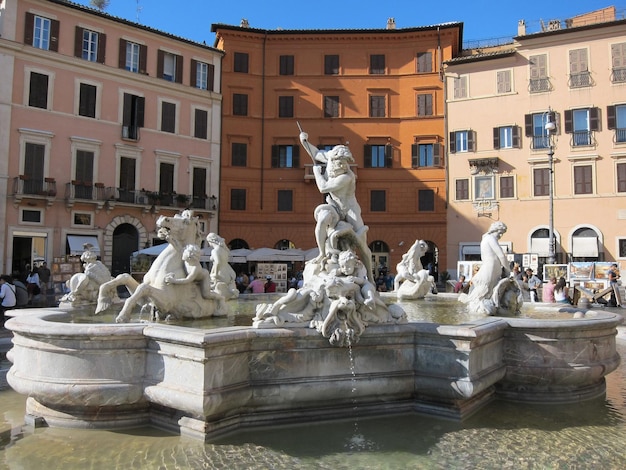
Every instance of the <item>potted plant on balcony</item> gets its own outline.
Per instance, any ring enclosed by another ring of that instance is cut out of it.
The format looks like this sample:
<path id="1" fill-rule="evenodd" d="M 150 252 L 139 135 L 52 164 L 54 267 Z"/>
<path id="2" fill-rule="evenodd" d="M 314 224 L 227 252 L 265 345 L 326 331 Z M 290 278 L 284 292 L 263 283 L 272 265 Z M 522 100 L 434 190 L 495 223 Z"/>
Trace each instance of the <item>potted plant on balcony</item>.
<path id="1" fill-rule="evenodd" d="M 177 194 L 176 195 L 176 200 L 179 207 L 185 207 L 187 206 L 189 201 L 189 197 L 188 196 L 184 194 L 179 193 Z"/>

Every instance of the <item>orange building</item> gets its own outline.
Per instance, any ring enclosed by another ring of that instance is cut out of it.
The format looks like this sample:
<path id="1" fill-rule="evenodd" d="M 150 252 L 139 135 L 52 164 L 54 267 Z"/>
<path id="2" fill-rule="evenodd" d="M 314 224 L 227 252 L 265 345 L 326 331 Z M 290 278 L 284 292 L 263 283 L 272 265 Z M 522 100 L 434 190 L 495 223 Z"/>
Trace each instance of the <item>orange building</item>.
<path id="1" fill-rule="evenodd" d="M 441 64 L 457 56 L 461 48 L 462 23 L 398 29 L 390 18 L 386 28 L 362 30 L 267 30 L 251 28 L 245 23 L 240 26 L 213 24 L 212 31 L 216 33 L 215 47 L 225 52 L 222 65 L 223 98 L 220 233 L 232 248 L 293 247 L 307 249 L 315 246 L 313 210 L 323 199 L 316 186 L 311 169 L 312 161 L 300 145 L 298 122 L 318 149 L 347 143 L 356 160 L 353 170 L 357 176 L 357 195 L 365 224 L 369 226 L 368 238 L 375 266 L 383 264 L 393 270 L 415 239 L 426 239 L 431 247 L 426 261 L 445 266 L 446 222 L 444 139 L 444 88 Z"/>
<path id="2" fill-rule="evenodd" d="M 23 272 L 25 265 L 81 252 L 83 241 L 92 243 L 113 273 L 129 271 L 130 253 L 153 243 L 157 216 L 177 213 L 181 207 L 192 207 L 204 221 L 206 231 L 217 231 L 221 103 L 220 75 L 222 51 L 71 3 L 57 0 L 0 0 L 0 193 L 3 197 L 0 206 L 0 265 L 3 272 Z"/>

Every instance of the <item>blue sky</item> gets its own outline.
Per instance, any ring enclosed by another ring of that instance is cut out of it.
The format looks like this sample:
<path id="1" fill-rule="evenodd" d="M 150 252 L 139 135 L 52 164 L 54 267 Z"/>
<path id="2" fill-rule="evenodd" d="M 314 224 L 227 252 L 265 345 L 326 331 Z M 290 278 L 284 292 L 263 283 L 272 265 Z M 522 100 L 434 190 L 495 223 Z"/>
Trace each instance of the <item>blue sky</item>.
<path id="1" fill-rule="evenodd" d="M 562 19 L 609 6 L 615 5 L 621 18 L 626 14 L 626 3 L 612 3 L 608 0 L 562 1 L 528 0 L 522 1 L 450 0 L 435 7 L 433 3 L 419 0 L 358 0 L 318 0 L 314 2 L 306 2 L 278 0 L 234 0 L 223 2 L 213 2 L 209 0 L 111 0 L 107 13 L 185 38 L 213 45 L 214 35 L 211 31 L 211 26 L 214 22 L 238 26 L 242 18 L 246 18 L 251 27 L 265 29 L 356 29 L 385 28 L 388 17 L 394 17 L 398 28 L 418 27 L 447 22 L 460 21 L 464 23 L 464 41 L 481 40 L 517 35 L 517 20 L 525 19 L 530 33 L 540 30 L 541 20 Z M 77 3 L 89 6 L 89 0 L 73 0 Z"/>

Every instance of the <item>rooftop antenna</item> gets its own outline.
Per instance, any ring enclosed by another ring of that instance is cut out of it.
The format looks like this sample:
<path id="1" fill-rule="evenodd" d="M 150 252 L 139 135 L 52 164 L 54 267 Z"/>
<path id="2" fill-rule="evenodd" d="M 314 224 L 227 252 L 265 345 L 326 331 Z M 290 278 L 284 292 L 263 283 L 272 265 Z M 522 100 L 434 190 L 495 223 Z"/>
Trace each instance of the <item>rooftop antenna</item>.
<path id="1" fill-rule="evenodd" d="M 143 8 L 144 7 L 140 6 L 140 0 L 136 0 L 136 20 L 138 24 L 140 21 L 140 14 Z"/>

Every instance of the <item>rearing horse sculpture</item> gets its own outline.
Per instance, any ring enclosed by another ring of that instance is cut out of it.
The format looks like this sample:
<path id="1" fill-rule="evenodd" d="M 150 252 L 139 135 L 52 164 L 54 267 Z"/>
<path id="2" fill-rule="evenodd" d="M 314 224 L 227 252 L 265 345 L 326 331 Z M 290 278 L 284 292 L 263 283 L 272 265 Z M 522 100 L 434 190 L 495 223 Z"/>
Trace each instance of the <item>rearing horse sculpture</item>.
<path id="1" fill-rule="evenodd" d="M 187 245 L 201 245 L 202 234 L 198 220 L 191 211 L 186 210 L 172 217 L 161 216 L 157 221 L 158 237 L 170 243 L 158 256 L 140 283 L 129 274 L 121 274 L 111 281 L 104 284 L 100 287 L 96 314 L 108 308 L 114 299 L 118 286 L 125 286 L 131 294 L 116 319 L 117 323 L 128 322 L 132 313 L 137 305 L 148 305 L 152 307 L 154 320 L 169 318 L 203 318 L 225 313 L 225 302 L 222 296 L 214 292 L 204 295 L 198 282 L 177 284 L 166 281 L 166 277 L 183 278 L 187 275 L 183 258 L 183 251 Z"/>

